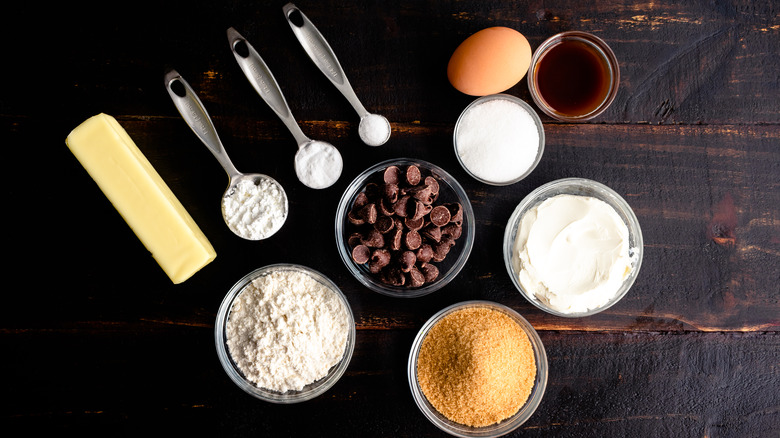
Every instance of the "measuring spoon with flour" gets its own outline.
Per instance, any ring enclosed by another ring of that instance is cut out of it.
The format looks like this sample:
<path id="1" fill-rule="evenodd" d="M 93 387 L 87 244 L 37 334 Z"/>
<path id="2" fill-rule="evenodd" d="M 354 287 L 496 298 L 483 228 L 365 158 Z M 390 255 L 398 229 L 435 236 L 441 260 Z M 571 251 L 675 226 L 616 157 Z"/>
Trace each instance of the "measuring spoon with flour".
<path id="1" fill-rule="evenodd" d="M 369 113 L 359 100 L 349 82 L 335 54 L 323 36 L 304 14 L 292 3 L 288 3 L 283 8 L 284 14 L 292 30 L 306 52 L 320 70 L 348 100 L 360 117 L 359 134 L 362 141 L 369 146 L 380 146 L 388 141 L 391 133 L 391 127 L 389 121 L 382 115 Z"/>
<path id="2" fill-rule="evenodd" d="M 229 184 L 222 198 L 222 215 L 230 230 L 238 236 L 248 240 L 261 240 L 269 237 L 277 232 L 285 222 L 288 214 L 288 201 L 286 193 L 278 182 L 269 176 L 257 173 L 243 174 L 236 169 L 227 154 L 210 117 L 202 103 L 190 86 L 176 70 L 171 70 L 165 74 L 165 84 L 169 94 L 181 116 L 196 135 L 208 148 L 228 174 Z"/>
<path id="3" fill-rule="evenodd" d="M 343 168 L 343 160 L 338 150 L 332 144 L 322 141 L 310 139 L 304 134 L 293 116 L 281 90 L 270 70 L 254 48 L 232 26 L 227 32 L 231 49 L 239 65 L 249 81 L 264 101 L 269 105 L 290 131 L 298 144 L 298 150 L 295 156 L 295 169 L 298 179 L 305 185 L 314 189 L 323 189 L 331 186 L 338 180 Z"/>

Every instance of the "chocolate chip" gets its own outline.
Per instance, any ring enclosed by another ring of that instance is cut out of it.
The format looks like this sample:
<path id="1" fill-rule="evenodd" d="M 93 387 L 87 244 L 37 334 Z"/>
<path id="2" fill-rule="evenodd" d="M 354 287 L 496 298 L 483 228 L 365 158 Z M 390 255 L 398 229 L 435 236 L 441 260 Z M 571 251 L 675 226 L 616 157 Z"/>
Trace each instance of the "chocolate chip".
<path id="1" fill-rule="evenodd" d="M 407 205 L 407 217 L 410 217 L 416 220 L 422 218 L 426 215 L 430 213 L 432 207 L 421 202 L 417 200 L 410 199 Z"/>
<path id="2" fill-rule="evenodd" d="M 423 286 L 426 280 L 424 274 L 420 272 L 417 268 L 413 266 L 409 272 L 409 282 L 411 287 L 418 287 Z"/>
<path id="3" fill-rule="evenodd" d="M 425 223 L 425 221 L 424 217 L 421 217 L 417 219 L 407 217 L 407 218 L 404 219 L 404 225 L 409 229 L 417 231 L 421 229 Z"/>
<path id="4" fill-rule="evenodd" d="M 450 223 L 441 228 L 442 235 L 450 236 L 453 239 L 459 239 L 462 234 L 462 225 L 454 223 Z"/>
<path id="5" fill-rule="evenodd" d="M 379 194 L 379 185 L 375 183 L 371 182 L 369 184 L 368 182 L 364 191 L 368 199 L 375 199 Z"/>
<path id="6" fill-rule="evenodd" d="M 431 223 L 422 229 L 421 234 L 425 237 L 437 243 L 441 240 L 441 229 Z"/>
<path id="7" fill-rule="evenodd" d="M 437 180 L 432 176 L 427 176 L 424 181 L 425 185 L 429 187 L 431 191 L 431 195 L 435 196 L 439 194 L 440 186 Z"/>
<path id="8" fill-rule="evenodd" d="M 354 225 L 361 225 L 365 223 L 365 220 L 358 215 L 358 212 L 352 210 L 347 213 L 347 217 L 350 223 Z"/>
<path id="9" fill-rule="evenodd" d="M 404 238 L 404 244 L 407 249 L 411 250 L 415 250 L 419 248 L 422 243 L 422 238 L 418 232 L 414 230 L 410 230 L 405 233 Z"/>
<path id="10" fill-rule="evenodd" d="M 402 244 L 403 230 L 398 228 L 394 228 L 396 229 L 391 233 L 390 240 L 390 250 L 397 251 L 401 249 Z"/>
<path id="11" fill-rule="evenodd" d="M 434 253 L 432 259 L 432 260 L 436 262 L 440 262 L 444 260 L 451 249 L 451 245 L 446 242 L 441 242 L 433 246 Z"/>
<path id="12" fill-rule="evenodd" d="M 416 165 L 409 165 L 406 170 L 406 182 L 410 185 L 414 186 L 418 184 L 421 180 L 421 173 L 419 169 Z"/>
<path id="13" fill-rule="evenodd" d="M 381 186 L 382 197 L 391 203 L 395 203 L 398 199 L 399 193 L 399 188 L 397 184 L 387 183 Z"/>
<path id="14" fill-rule="evenodd" d="M 347 240 L 348 245 L 353 248 L 361 243 L 363 239 L 363 236 L 359 233 L 355 232 L 350 235 Z"/>
<path id="15" fill-rule="evenodd" d="M 373 225 L 376 230 L 383 234 L 387 233 L 393 229 L 395 225 L 395 221 L 391 217 L 387 216 L 380 216 Z"/>
<path id="16" fill-rule="evenodd" d="M 352 258 L 356 263 L 360 264 L 364 264 L 369 261 L 370 255 L 370 249 L 365 245 L 361 244 L 354 247 L 352 251 Z"/>
<path id="17" fill-rule="evenodd" d="M 406 278 L 404 274 L 400 269 L 396 268 L 390 268 L 382 271 L 383 275 L 382 281 L 387 284 L 395 286 L 402 286 L 405 284 Z"/>
<path id="18" fill-rule="evenodd" d="M 425 282 L 429 283 L 434 281 L 438 278 L 439 274 L 439 270 L 435 265 L 431 264 L 426 264 L 421 267 L 421 271 L 424 276 Z"/>
<path id="19" fill-rule="evenodd" d="M 430 219 L 432 224 L 438 227 L 442 227 L 450 222 L 451 216 L 449 209 L 445 206 L 436 206 L 431 210 L 430 215 Z"/>
<path id="20" fill-rule="evenodd" d="M 427 185 L 418 185 L 407 190 L 406 193 L 425 204 L 429 205 L 433 203 L 432 196 L 432 189 Z"/>
<path id="21" fill-rule="evenodd" d="M 365 192 L 360 192 L 356 197 L 353 203 L 353 209 L 357 210 L 365 205 L 369 202 L 368 197 Z"/>
<path id="22" fill-rule="evenodd" d="M 403 196 L 398 199 L 393 205 L 393 210 L 396 215 L 402 217 L 407 217 L 407 211 L 410 197 L 408 196 Z"/>
<path id="23" fill-rule="evenodd" d="M 398 260 L 399 264 L 399 268 L 400 268 L 402 272 L 409 272 L 414 266 L 417 260 L 414 252 L 410 251 L 403 251 L 399 256 Z"/>
<path id="24" fill-rule="evenodd" d="M 369 247 L 375 248 L 379 248 L 384 247 L 385 243 L 383 235 L 378 231 L 372 228 L 362 240 L 363 244 Z"/>
<path id="25" fill-rule="evenodd" d="M 449 209 L 451 216 L 450 221 L 458 224 L 462 224 L 463 220 L 463 206 L 459 203 L 449 203 L 444 205 Z"/>
<path id="26" fill-rule="evenodd" d="M 368 224 L 373 224 L 376 222 L 378 214 L 376 204 L 370 203 L 365 205 L 359 210 L 358 215 L 361 218 Z"/>
<path id="27" fill-rule="evenodd" d="M 421 245 L 416 252 L 416 255 L 418 262 L 425 263 L 429 262 L 432 258 L 434 253 L 432 248 L 430 244 L 425 243 Z"/>
<path id="28" fill-rule="evenodd" d="M 370 263 L 378 269 L 388 266 L 392 258 L 391 254 L 388 250 L 383 248 L 378 248 L 380 249 L 375 249 L 371 255 Z"/>
<path id="29" fill-rule="evenodd" d="M 396 166 L 390 166 L 384 170 L 383 179 L 386 184 L 393 184 L 397 185 L 400 181 L 400 176 L 401 170 Z"/>
<path id="30" fill-rule="evenodd" d="M 393 203 L 383 198 L 378 202 L 379 211 L 382 215 L 387 216 L 392 216 L 394 213 L 393 207 Z"/>

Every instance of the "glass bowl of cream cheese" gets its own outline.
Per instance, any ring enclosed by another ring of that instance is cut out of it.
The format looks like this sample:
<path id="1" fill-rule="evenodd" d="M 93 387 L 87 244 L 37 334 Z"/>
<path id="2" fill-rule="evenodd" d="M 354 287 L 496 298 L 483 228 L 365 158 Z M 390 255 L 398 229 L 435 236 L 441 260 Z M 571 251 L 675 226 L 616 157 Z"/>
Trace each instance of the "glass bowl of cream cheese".
<path id="1" fill-rule="evenodd" d="M 533 191 L 520 202 L 509 219 L 505 232 L 503 247 L 505 265 L 513 283 L 524 297 L 535 306 L 549 313 L 563 317 L 582 317 L 601 312 L 618 302 L 629 290 L 638 276 L 643 256 L 643 238 L 639 223 L 631 207 L 619 194 L 604 184 L 584 178 L 563 178 L 543 185 Z"/>
<path id="2" fill-rule="evenodd" d="M 347 368 L 354 350 L 356 333 L 354 317 L 346 297 L 334 283 L 322 274 L 308 267 L 291 264 L 273 264 L 254 270 L 239 280 L 225 296 L 218 311 L 215 326 L 215 340 L 218 357 L 228 377 L 241 389 L 252 396 L 271 403 L 286 404 L 302 402 L 321 395 L 335 385 Z"/>

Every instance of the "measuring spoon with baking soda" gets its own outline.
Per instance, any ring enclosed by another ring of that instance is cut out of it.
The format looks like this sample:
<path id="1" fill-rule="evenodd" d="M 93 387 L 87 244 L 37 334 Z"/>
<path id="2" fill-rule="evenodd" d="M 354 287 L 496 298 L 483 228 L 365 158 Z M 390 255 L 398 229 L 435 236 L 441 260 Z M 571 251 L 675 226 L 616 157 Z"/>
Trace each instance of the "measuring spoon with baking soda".
<path id="1" fill-rule="evenodd" d="M 342 171 L 343 165 L 342 157 L 337 149 L 329 143 L 322 141 L 310 139 L 303 133 L 293 115 L 279 86 L 267 65 L 247 40 L 231 27 L 227 32 L 231 49 L 239 65 L 247 78 L 263 100 L 269 105 L 290 131 L 298 144 L 298 150 L 295 156 L 295 169 L 298 179 L 305 185 L 314 189 L 323 189 L 331 186 L 337 181 Z"/>
<path id="2" fill-rule="evenodd" d="M 389 122 L 383 115 L 369 113 L 357 97 L 345 73 L 332 49 L 323 36 L 305 15 L 292 3 L 288 3 L 283 8 L 283 12 L 294 34 L 306 52 L 318 68 L 345 97 L 353 107 L 360 117 L 359 128 L 359 136 L 364 143 L 370 146 L 380 146 L 387 142 L 391 134 L 391 127 Z"/>
<path id="3" fill-rule="evenodd" d="M 169 70 L 164 77 L 167 90 L 177 109 L 187 124 L 201 141 L 206 145 L 228 174 L 229 184 L 223 196 L 222 205 L 222 215 L 229 228 L 238 236 L 248 240 L 261 240 L 271 236 L 279 230 L 287 218 L 288 210 L 288 200 L 285 191 L 277 181 L 269 176 L 257 173 L 245 174 L 238 171 L 229 158 L 210 117 L 202 103 L 190 86 L 176 70 Z M 239 184 L 248 185 L 242 188 L 240 199 L 236 194 Z M 273 208 L 263 204 L 274 204 Z M 269 199 L 260 199 L 265 195 Z M 256 187 L 248 186 L 249 182 Z"/>

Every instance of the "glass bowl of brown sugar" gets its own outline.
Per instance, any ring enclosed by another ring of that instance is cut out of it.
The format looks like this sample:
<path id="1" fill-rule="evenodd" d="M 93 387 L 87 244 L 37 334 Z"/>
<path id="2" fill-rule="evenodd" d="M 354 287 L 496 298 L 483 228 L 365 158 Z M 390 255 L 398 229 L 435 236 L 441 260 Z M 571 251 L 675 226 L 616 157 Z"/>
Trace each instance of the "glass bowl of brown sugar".
<path id="1" fill-rule="evenodd" d="M 499 437 L 514 430 L 527 421 L 541 402 L 547 383 L 547 358 L 542 342 L 534 328 L 519 314 L 511 308 L 494 302 L 477 300 L 458 303 L 439 311 L 424 324 L 413 342 L 407 368 L 410 387 L 414 400 L 421 411 L 435 426 L 452 435 L 460 437 Z"/>

